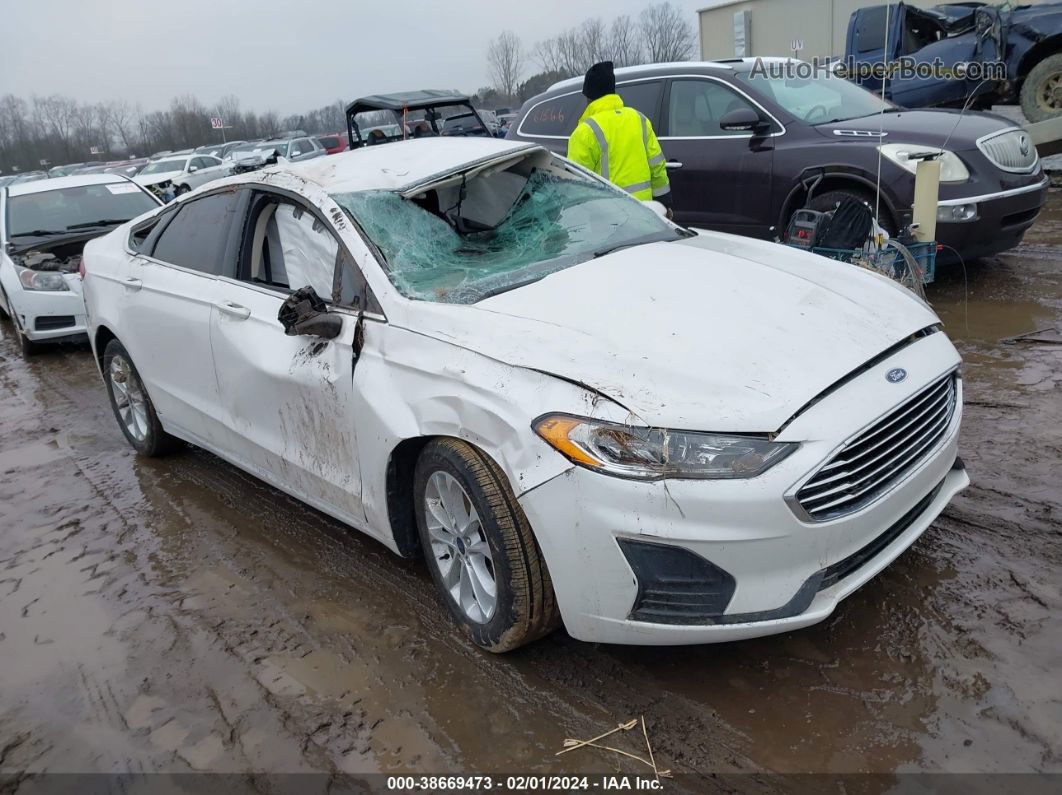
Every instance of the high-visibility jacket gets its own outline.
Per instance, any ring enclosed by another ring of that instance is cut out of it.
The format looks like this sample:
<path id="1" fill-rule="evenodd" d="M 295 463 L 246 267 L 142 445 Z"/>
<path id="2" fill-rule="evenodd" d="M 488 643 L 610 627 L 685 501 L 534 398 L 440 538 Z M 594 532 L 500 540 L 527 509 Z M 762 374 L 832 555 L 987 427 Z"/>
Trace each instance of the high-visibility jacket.
<path id="1" fill-rule="evenodd" d="M 670 191 L 664 155 L 649 120 L 637 110 L 625 106 L 619 95 L 609 94 L 589 103 L 569 139 L 567 157 L 605 178 L 642 201 L 662 197 Z"/>

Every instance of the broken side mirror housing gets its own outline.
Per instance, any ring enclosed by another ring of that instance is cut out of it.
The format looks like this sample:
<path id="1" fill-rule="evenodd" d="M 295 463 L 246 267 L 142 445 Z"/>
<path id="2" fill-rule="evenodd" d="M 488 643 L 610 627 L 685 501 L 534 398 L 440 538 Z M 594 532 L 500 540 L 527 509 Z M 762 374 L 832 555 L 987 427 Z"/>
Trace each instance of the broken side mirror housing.
<path id="1" fill-rule="evenodd" d="M 292 293 L 283 303 L 278 312 L 278 320 L 284 328 L 286 336 L 302 335 L 315 336 L 325 339 L 333 339 L 339 336 L 343 328 L 343 320 L 341 315 L 329 313 L 324 301 L 311 286 L 306 286 Z"/>
<path id="2" fill-rule="evenodd" d="M 745 132 L 760 133 L 766 131 L 769 127 L 769 122 L 761 118 L 757 112 L 751 108 L 744 107 L 733 110 L 725 114 L 719 121 L 719 125 L 722 130 L 729 132 Z"/>

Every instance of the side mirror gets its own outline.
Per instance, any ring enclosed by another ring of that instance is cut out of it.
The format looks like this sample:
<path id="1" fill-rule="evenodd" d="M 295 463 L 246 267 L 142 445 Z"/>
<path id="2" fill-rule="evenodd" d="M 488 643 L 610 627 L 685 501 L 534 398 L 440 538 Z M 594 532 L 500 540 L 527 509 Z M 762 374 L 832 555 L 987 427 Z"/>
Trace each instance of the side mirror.
<path id="1" fill-rule="evenodd" d="M 343 322 L 341 315 L 329 313 L 323 300 L 312 287 L 307 286 L 293 292 L 283 303 L 278 312 L 278 319 L 288 336 L 304 335 L 315 336 L 325 339 L 334 339 L 342 332 Z"/>
<path id="2" fill-rule="evenodd" d="M 755 133 L 764 131 L 770 127 L 769 123 L 760 117 L 758 113 L 751 108 L 743 107 L 730 111 L 723 116 L 719 123 L 720 129 L 730 132 L 751 132 Z"/>
<path id="3" fill-rule="evenodd" d="M 191 173 L 198 171 L 198 167 L 194 165 L 192 165 L 188 167 L 188 172 Z"/>

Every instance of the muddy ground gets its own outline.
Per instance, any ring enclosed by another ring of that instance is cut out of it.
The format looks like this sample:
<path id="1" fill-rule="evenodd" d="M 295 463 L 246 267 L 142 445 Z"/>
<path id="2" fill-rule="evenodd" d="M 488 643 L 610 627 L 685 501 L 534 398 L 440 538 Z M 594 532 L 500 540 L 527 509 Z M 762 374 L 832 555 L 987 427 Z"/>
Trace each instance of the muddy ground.
<path id="1" fill-rule="evenodd" d="M 659 763 L 678 773 L 967 771 L 976 772 L 1062 771 L 1062 550 L 1062 345 L 1000 342 L 1006 338 L 1062 323 L 1062 193 L 1054 193 L 1049 210 L 1017 252 L 943 273 L 929 295 L 965 358 L 966 408 L 961 450 L 974 482 L 914 547 L 817 627 L 778 637 L 719 646 L 649 649 L 583 644 L 562 633 L 502 658 L 484 654 L 458 635 L 435 602 L 427 572 L 200 450 L 190 449 L 161 461 L 136 458 L 118 430 L 87 347 L 66 347 L 23 362 L 5 322 L 0 351 L 0 764 L 4 771 L 316 771 L 551 772 L 637 770 L 636 765 L 594 750 L 555 757 L 565 737 L 589 737 L 624 719 L 645 715 Z M 770 775 L 747 779 L 770 789 Z"/>

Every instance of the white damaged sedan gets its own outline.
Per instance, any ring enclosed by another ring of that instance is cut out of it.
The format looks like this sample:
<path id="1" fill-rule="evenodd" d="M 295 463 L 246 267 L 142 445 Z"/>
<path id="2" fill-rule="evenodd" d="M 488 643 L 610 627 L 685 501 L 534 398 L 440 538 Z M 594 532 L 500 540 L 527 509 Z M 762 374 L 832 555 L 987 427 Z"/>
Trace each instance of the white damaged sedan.
<path id="1" fill-rule="evenodd" d="M 779 633 L 818 622 L 913 543 L 968 480 L 956 451 L 961 409 L 960 359 L 929 306 L 880 276 L 789 248 L 727 235 L 684 230 L 585 170 L 537 146 L 485 139 L 421 139 L 360 149 L 286 169 L 266 169 L 214 183 L 87 246 L 84 287 L 94 348 L 121 430 L 142 455 L 160 454 L 181 440 L 203 447 L 407 556 L 423 556 L 444 604 L 480 646 L 496 652 L 515 648 L 563 624 L 574 638 L 641 645 L 705 643 Z"/>

